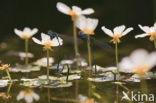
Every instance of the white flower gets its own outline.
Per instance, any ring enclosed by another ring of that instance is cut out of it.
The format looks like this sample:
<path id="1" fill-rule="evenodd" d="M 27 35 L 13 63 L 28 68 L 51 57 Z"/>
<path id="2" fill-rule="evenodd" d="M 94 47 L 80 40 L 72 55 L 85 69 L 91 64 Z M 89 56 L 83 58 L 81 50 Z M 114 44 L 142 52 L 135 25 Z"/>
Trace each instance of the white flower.
<path id="1" fill-rule="evenodd" d="M 16 97 L 17 101 L 22 100 L 20 99 L 25 99 L 26 103 L 33 103 L 34 100 L 38 101 L 40 97 L 39 96 L 39 95 L 33 92 L 33 91 L 29 89 L 27 90 L 20 91 L 20 92 L 17 97 L 17 99 Z"/>
<path id="2" fill-rule="evenodd" d="M 59 38 L 59 42 L 58 41 L 56 37 L 51 40 L 50 36 L 46 34 L 42 33 L 41 34 L 41 38 L 42 40 L 41 41 L 33 37 L 34 38 L 32 38 L 35 43 L 42 45 L 46 48 L 48 49 L 52 47 L 59 46 L 59 44 L 60 43 L 61 46 L 63 43 L 63 41 L 59 36 L 58 40 Z"/>
<path id="3" fill-rule="evenodd" d="M 84 33 L 90 35 L 94 35 L 94 31 L 96 28 L 98 24 L 98 19 L 87 18 L 83 16 L 80 16 L 76 22 L 76 26 Z"/>
<path id="4" fill-rule="evenodd" d="M 135 36 L 135 38 L 144 38 L 142 37 L 150 36 L 150 40 L 152 41 L 156 39 L 156 24 L 155 22 L 154 26 L 151 27 L 147 26 L 138 25 L 140 28 L 141 29 L 146 33 L 140 34 Z"/>
<path id="5" fill-rule="evenodd" d="M 120 25 L 122 26 L 118 26 L 113 29 L 113 31 L 112 31 L 108 29 L 104 27 L 106 26 L 102 26 L 102 28 L 101 29 L 109 36 L 113 38 L 112 42 L 113 41 L 115 43 L 119 43 L 120 42 L 120 38 L 123 36 L 124 36 L 129 33 L 129 32 L 133 30 L 132 26 L 131 28 L 127 28 L 125 31 L 125 25 Z"/>
<path id="6" fill-rule="evenodd" d="M 61 2 L 58 2 L 56 6 L 58 10 L 59 11 L 67 15 L 73 16 L 77 17 L 81 15 L 89 15 L 95 12 L 94 11 L 92 8 L 88 8 L 84 10 L 83 11 L 80 7 L 74 6 L 72 6 L 72 9 L 65 4 Z"/>
<path id="7" fill-rule="evenodd" d="M 24 31 L 19 30 L 15 28 L 14 31 L 20 38 L 24 39 L 28 39 L 32 37 L 32 36 L 38 32 L 38 30 L 39 29 L 35 28 L 31 30 L 30 28 L 26 27 L 22 30 Z"/>
<path id="8" fill-rule="evenodd" d="M 123 58 L 121 62 L 119 64 L 119 69 L 121 72 L 134 73 L 141 75 L 145 74 L 147 72 L 153 68 L 155 65 L 156 67 L 156 52 L 149 53 L 145 50 L 141 49 L 139 49 L 135 51 L 128 57 Z"/>

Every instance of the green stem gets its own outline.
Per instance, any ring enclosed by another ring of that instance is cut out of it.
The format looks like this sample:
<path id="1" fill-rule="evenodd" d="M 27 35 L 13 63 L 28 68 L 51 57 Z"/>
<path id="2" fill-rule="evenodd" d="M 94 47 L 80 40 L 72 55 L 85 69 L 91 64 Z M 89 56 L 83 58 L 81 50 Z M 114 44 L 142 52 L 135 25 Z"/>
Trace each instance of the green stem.
<path id="1" fill-rule="evenodd" d="M 47 79 L 49 82 L 49 50 L 47 50 Z"/>
<path id="2" fill-rule="evenodd" d="M 12 81 L 8 68 L 5 69 L 7 74 L 10 81 Z"/>
<path id="3" fill-rule="evenodd" d="M 25 39 L 25 55 L 26 53 L 25 62 L 26 67 L 28 64 L 28 43 L 29 39 Z"/>
<path id="4" fill-rule="evenodd" d="M 117 73 L 119 73 L 118 62 L 118 45 L 119 44 L 115 43 L 115 53 L 116 61 Z"/>
<path id="5" fill-rule="evenodd" d="M 154 42 L 155 50 L 156 48 L 156 40 L 155 38 Z"/>
<path id="6" fill-rule="evenodd" d="M 73 30 L 74 42 L 74 46 L 76 59 L 76 64 L 78 70 L 79 67 L 79 59 L 80 55 L 78 49 L 77 35 L 76 26 L 76 18 L 72 18 L 73 22 Z"/>
<path id="7" fill-rule="evenodd" d="M 91 53 L 91 49 L 89 43 L 90 45 L 90 36 L 88 34 L 88 43 L 87 41 L 88 49 L 88 54 L 89 66 L 91 70 L 93 70 L 92 66 L 92 62 L 91 59 L 92 61 Z"/>
<path id="8" fill-rule="evenodd" d="M 8 88 L 7 90 L 7 94 L 8 96 L 13 83 L 10 83 Z"/>

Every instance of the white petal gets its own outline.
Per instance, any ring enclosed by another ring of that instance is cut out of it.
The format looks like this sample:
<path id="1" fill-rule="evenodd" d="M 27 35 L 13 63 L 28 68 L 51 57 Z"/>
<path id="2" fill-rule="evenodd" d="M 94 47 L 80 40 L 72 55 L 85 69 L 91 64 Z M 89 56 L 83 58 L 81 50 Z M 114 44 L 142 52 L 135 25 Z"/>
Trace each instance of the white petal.
<path id="1" fill-rule="evenodd" d="M 23 32 L 15 28 L 14 30 L 15 34 L 18 34 L 16 35 L 20 36 L 24 33 Z"/>
<path id="2" fill-rule="evenodd" d="M 52 42 L 51 41 L 51 40 L 50 36 L 44 33 L 41 33 L 42 43 Z"/>
<path id="3" fill-rule="evenodd" d="M 154 28 L 156 29 L 156 21 L 154 24 Z"/>
<path id="4" fill-rule="evenodd" d="M 144 26 L 143 28 L 143 26 L 139 24 L 138 26 L 140 27 L 140 30 L 141 28 L 144 32 L 149 33 L 150 33 L 150 28 L 148 26 Z"/>
<path id="5" fill-rule="evenodd" d="M 113 31 L 114 31 L 114 34 L 122 34 L 122 33 L 125 28 L 125 27 L 126 26 L 123 25 L 115 27 Z"/>
<path id="6" fill-rule="evenodd" d="M 54 38 L 53 38 L 52 42 L 51 40 L 52 46 L 59 46 L 59 43 L 60 43 L 61 46 L 63 44 L 63 40 L 59 37 L 59 42 L 58 41 L 56 37 Z"/>
<path id="7" fill-rule="evenodd" d="M 80 7 L 76 6 L 72 6 L 72 10 L 78 15 L 81 15 L 82 13 L 82 11 Z"/>
<path id="8" fill-rule="evenodd" d="M 107 35 L 112 36 L 113 34 L 114 33 L 110 30 L 106 28 L 104 27 L 106 26 L 102 26 L 102 28 L 101 28 Z"/>
<path id="9" fill-rule="evenodd" d="M 149 35 L 145 34 L 138 34 L 140 35 L 136 35 L 135 38 L 143 38 Z"/>
<path id="10" fill-rule="evenodd" d="M 24 98 L 24 93 L 21 91 L 18 95 L 16 99 L 18 101 Z"/>
<path id="11" fill-rule="evenodd" d="M 154 27 L 151 27 L 150 30 L 150 32 L 155 32 L 156 31 Z"/>
<path id="12" fill-rule="evenodd" d="M 127 34 L 134 29 L 132 28 L 127 28 L 122 34 L 123 36 Z"/>
<path id="13" fill-rule="evenodd" d="M 33 92 L 32 96 L 37 102 L 39 99 L 40 98 L 38 94 L 34 93 Z"/>
<path id="14" fill-rule="evenodd" d="M 86 27 L 87 22 L 85 17 L 84 16 L 80 16 L 76 21 L 76 25 L 78 29 L 79 28 L 81 30 L 85 29 Z"/>
<path id="15" fill-rule="evenodd" d="M 56 6 L 58 10 L 59 11 L 63 13 L 68 15 L 70 10 L 71 10 L 67 5 L 61 2 L 58 2 Z"/>
<path id="16" fill-rule="evenodd" d="M 25 97 L 25 101 L 28 103 L 33 103 L 33 99 L 32 95 L 26 95 Z"/>
<path id="17" fill-rule="evenodd" d="M 87 18 L 87 29 L 94 31 L 98 24 L 98 19 Z"/>
<path id="18" fill-rule="evenodd" d="M 131 55 L 130 56 L 131 60 L 137 65 L 145 64 L 147 59 L 148 53 L 146 50 L 142 49 L 138 49 L 134 51 L 133 51 Z"/>
<path id="19" fill-rule="evenodd" d="M 36 29 L 35 27 L 33 30 L 32 28 L 31 34 L 33 35 L 37 33 L 38 31 L 37 27 Z"/>
<path id="20" fill-rule="evenodd" d="M 126 58 L 123 58 L 121 62 L 119 64 L 119 70 L 122 72 L 131 73 L 133 70 L 132 69 L 134 65 L 134 64 L 129 57 L 124 57 Z"/>
<path id="21" fill-rule="evenodd" d="M 83 16 L 84 15 L 89 15 L 94 13 L 94 9 L 90 8 L 88 8 L 82 11 Z"/>
<path id="22" fill-rule="evenodd" d="M 43 43 L 41 41 L 33 37 L 32 40 L 36 43 L 41 45 Z"/>
<path id="23" fill-rule="evenodd" d="M 152 67 L 156 66 L 156 52 L 153 52 L 149 54 L 147 60 L 146 59 L 147 66 L 148 64 L 151 68 Z"/>
<path id="24" fill-rule="evenodd" d="M 31 30 L 29 27 L 25 27 L 23 30 L 23 33 L 28 35 L 32 35 Z"/>

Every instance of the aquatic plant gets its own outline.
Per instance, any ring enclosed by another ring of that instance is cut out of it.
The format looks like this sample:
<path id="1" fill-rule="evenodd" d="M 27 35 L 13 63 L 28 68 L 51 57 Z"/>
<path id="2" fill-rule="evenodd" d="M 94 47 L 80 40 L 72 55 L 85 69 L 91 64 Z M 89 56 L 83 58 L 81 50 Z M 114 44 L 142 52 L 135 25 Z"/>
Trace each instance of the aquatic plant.
<path id="1" fill-rule="evenodd" d="M 25 55 L 26 53 L 25 62 L 26 67 L 27 66 L 29 61 L 28 60 L 28 42 L 31 37 L 39 31 L 37 30 L 39 29 L 35 28 L 31 30 L 30 28 L 26 27 L 22 30 L 24 31 L 19 30 L 15 28 L 14 31 L 20 38 L 25 40 Z"/>
<path id="2" fill-rule="evenodd" d="M 91 59 L 92 61 L 91 52 L 90 39 L 90 35 L 94 35 L 95 34 L 94 31 L 96 28 L 98 24 L 98 19 L 89 18 L 83 17 L 85 16 L 80 16 L 76 22 L 76 25 L 82 32 L 83 33 L 87 35 L 87 39 L 88 43 L 87 41 L 88 51 L 89 65 L 89 67 L 93 70 L 92 66 L 92 62 Z"/>
<path id="3" fill-rule="evenodd" d="M 153 41 L 154 43 L 155 49 L 156 47 L 156 23 L 153 24 L 155 25 L 151 27 L 147 26 L 138 25 L 140 28 L 141 29 L 146 33 L 140 34 L 135 36 L 135 38 L 143 38 L 147 36 L 150 36 L 150 39 L 149 37 L 150 41 Z"/>
<path id="4" fill-rule="evenodd" d="M 30 89 L 26 89 L 28 90 L 24 90 L 20 91 L 19 95 L 18 93 L 16 100 L 17 98 L 17 101 L 24 99 L 26 103 L 33 103 L 34 100 L 37 101 L 40 99 L 40 96 L 36 93 Z"/>
<path id="5" fill-rule="evenodd" d="M 85 15 L 89 15 L 95 12 L 94 11 L 92 8 L 88 8 L 83 10 L 79 7 L 77 6 L 72 6 L 72 9 L 65 4 L 61 2 L 58 2 L 56 6 L 58 10 L 59 11 L 67 15 L 71 16 L 73 23 L 73 30 L 74 44 L 75 54 L 77 61 L 77 69 L 78 67 L 78 61 L 80 56 L 78 48 L 77 38 L 76 25 L 76 20 L 80 17 L 78 16 Z"/>
<path id="6" fill-rule="evenodd" d="M 104 27 L 106 26 L 102 26 L 102 28 L 101 28 L 105 33 L 106 34 L 111 37 L 114 38 L 110 41 L 113 42 L 115 45 L 115 49 L 116 63 L 117 71 L 119 74 L 118 61 L 118 45 L 120 42 L 120 38 L 124 36 L 129 33 L 129 32 L 133 30 L 133 28 L 127 28 L 125 31 L 125 25 L 120 25 L 122 26 L 118 26 L 113 29 L 113 31 L 112 31 L 108 29 Z"/>
<path id="7" fill-rule="evenodd" d="M 9 70 L 10 65 L 8 64 L 3 64 L 0 66 L 0 70 L 5 70 L 7 74 L 10 81 L 12 80 L 10 75 Z"/>
<path id="8" fill-rule="evenodd" d="M 54 47 L 59 46 L 59 44 L 60 43 L 61 46 L 63 44 L 63 40 L 61 38 L 58 38 L 59 39 L 59 43 L 58 42 L 57 37 L 56 39 L 56 37 L 51 40 L 51 37 L 49 35 L 42 33 L 41 34 L 41 38 L 42 40 L 41 41 L 33 37 L 34 38 L 32 38 L 35 43 L 45 46 L 43 48 L 47 53 L 47 78 L 49 81 L 49 52 L 52 51 L 52 47 Z"/>
<path id="9" fill-rule="evenodd" d="M 143 49 L 140 49 L 136 50 L 133 52 L 132 53 L 129 57 L 124 57 L 119 64 L 119 69 L 121 72 L 132 73 L 139 74 L 137 75 L 142 76 L 149 71 L 155 66 L 156 66 L 156 52 L 149 53 L 145 50 Z"/>

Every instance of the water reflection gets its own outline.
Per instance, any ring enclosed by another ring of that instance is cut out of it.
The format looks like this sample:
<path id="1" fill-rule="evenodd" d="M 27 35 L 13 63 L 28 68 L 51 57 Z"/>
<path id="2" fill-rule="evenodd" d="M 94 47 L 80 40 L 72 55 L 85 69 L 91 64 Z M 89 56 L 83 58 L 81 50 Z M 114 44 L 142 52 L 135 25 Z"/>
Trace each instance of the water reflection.
<path id="1" fill-rule="evenodd" d="M 28 89 L 20 91 L 19 95 L 18 93 L 16 100 L 17 98 L 17 101 L 19 101 L 23 99 L 24 99 L 26 103 L 33 103 L 34 100 L 37 101 L 40 99 L 40 96 L 32 90 L 31 89 Z"/>

